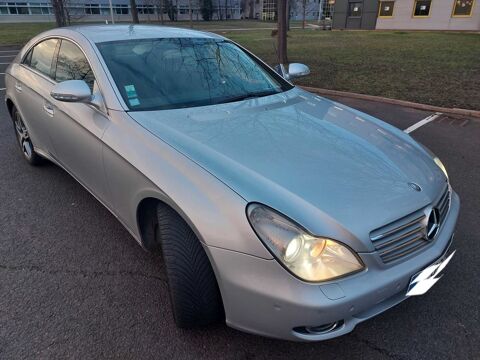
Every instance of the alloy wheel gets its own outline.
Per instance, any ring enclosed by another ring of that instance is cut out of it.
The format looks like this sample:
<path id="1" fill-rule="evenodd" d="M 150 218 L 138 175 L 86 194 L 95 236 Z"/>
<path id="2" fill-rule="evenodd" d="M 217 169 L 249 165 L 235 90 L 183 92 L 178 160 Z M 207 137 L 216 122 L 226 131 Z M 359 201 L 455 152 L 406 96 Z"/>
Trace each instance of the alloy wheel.
<path id="1" fill-rule="evenodd" d="M 21 148 L 24 155 L 28 159 L 32 158 L 33 151 L 32 144 L 29 137 L 28 132 L 19 113 L 17 112 L 16 111 L 14 122 L 17 138 Z"/>

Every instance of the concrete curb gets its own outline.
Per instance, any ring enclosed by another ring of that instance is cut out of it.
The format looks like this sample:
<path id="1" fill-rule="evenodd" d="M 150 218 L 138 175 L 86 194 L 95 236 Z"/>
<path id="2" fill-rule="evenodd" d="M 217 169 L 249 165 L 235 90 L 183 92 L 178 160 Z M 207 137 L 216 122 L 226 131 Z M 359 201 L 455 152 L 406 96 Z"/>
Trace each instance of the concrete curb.
<path id="1" fill-rule="evenodd" d="M 320 95 L 326 95 L 339 96 L 359 99 L 379 102 L 413 108 L 421 110 L 464 116 L 480 118 L 480 111 L 455 108 L 447 108 L 401 100 L 382 97 L 362 94 L 339 91 L 303 86 L 300 87 L 312 93 Z"/>

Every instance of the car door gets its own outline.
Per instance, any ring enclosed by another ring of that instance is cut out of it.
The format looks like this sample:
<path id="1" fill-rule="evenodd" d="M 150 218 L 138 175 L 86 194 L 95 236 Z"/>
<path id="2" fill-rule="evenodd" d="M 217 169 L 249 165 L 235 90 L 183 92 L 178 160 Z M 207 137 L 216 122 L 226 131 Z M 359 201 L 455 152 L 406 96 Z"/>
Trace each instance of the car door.
<path id="1" fill-rule="evenodd" d="M 50 97 L 52 111 L 48 114 L 50 135 L 53 145 L 53 155 L 57 161 L 102 202 L 109 206 L 108 196 L 102 157 L 103 144 L 101 139 L 109 123 L 106 112 L 98 109 L 92 105 L 83 103 L 60 102 Z M 55 82 L 60 82 L 68 80 L 84 80 L 90 87 L 93 93 L 99 92 L 92 69 L 82 50 L 72 41 L 61 39 L 53 73 Z"/>
<path id="2" fill-rule="evenodd" d="M 40 150 L 47 153 L 51 151 L 52 146 L 47 125 L 44 115 L 48 110 L 49 104 L 50 92 L 55 84 L 52 77 L 52 67 L 55 52 L 59 42 L 57 38 L 51 38 L 38 43 L 30 49 L 24 58 L 15 79 L 15 101 L 18 109 L 23 119 L 36 150 Z"/>

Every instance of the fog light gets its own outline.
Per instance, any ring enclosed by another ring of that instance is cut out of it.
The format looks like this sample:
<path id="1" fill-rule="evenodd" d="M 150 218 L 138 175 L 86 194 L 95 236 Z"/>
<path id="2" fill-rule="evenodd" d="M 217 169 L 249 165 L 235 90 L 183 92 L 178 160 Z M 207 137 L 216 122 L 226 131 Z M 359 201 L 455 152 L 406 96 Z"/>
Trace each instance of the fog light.
<path id="1" fill-rule="evenodd" d="M 313 326 L 297 327 L 293 329 L 295 331 L 304 334 L 316 335 L 320 335 L 328 333 L 334 331 L 339 328 L 344 324 L 343 320 L 339 321 L 338 321 L 318 326 Z"/>

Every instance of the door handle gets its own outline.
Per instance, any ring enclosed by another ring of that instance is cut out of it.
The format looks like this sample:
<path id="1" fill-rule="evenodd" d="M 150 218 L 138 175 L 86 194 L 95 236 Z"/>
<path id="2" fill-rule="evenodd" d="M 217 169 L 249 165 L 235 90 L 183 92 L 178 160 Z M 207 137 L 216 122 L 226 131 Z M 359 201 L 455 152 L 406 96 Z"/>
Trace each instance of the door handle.
<path id="1" fill-rule="evenodd" d="M 15 88 L 17 92 L 21 93 L 22 92 L 22 88 L 21 83 L 17 82 L 15 84 Z"/>
<path id="2" fill-rule="evenodd" d="M 45 102 L 43 108 L 45 112 L 51 116 L 55 115 L 54 114 L 54 109 L 52 104 L 48 102 Z"/>

